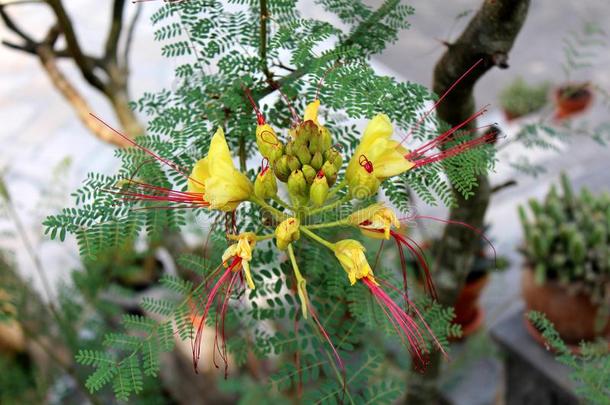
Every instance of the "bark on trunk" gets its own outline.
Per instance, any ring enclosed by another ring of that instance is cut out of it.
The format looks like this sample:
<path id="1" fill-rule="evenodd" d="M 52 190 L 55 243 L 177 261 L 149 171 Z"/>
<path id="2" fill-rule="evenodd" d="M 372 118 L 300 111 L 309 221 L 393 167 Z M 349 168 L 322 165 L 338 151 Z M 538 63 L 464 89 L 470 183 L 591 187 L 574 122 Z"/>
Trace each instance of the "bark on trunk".
<path id="1" fill-rule="evenodd" d="M 486 0 L 457 41 L 449 46 L 435 67 L 433 89 L 437 94 L 441 94 L 470 67 L 483 58 L 482 63 L 450 93 L 438 109 L 438 117 L 454 127 L 465 120 L 475 112 L 475 102 L 473 94 L 474 84 L 493 66 L 507 68 L 508 54 L 525 20 L 529 8 L 530 0 Z M 438 295 L 442 304 L 452 306 L 457 298 L 478 247 L 478 242 L 469 229 L 462 227 L 448 225 L 442 236 L 435 263 L 438 274 L 437 281 Z M 467 223 L 482 230 L 491 194 L 488 176 L 478 176 L 479 186 L 475 195 L 465 201 L 456 190 L 457 206 L 450 211 L 450 219 Z M 416 404 L 437 404 L 440 398 L 437 385 L 437 380 L 441 365 L 441 356 L 436 352 L 431 357 L 428 369 L 425 374 L 413 373 L 409 376 L 406 403 L 411 405 Z M 469 128 L 474 128 L 476 123 L 472 122 Z"/>

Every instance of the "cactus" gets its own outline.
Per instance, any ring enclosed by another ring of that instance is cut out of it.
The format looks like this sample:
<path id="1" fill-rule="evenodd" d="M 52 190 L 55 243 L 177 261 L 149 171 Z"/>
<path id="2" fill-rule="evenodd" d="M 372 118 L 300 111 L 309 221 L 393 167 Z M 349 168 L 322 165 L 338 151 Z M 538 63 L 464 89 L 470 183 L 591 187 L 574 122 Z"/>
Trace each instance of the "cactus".
<path id="1" fill-rule="evenodd" d="M 533 269 L 536 282 L 541 283 L 552 281 L 571 285 L 577 290 L 589 295 L 595 303 L 610 304 L 610 229 L 610 194 L 606 192 L 597 196 L 587 189 L 575 192 L 568 177 L 562 173 L 560 180 L 560 190 L 553 185 L 543 201 L 532 199 L 525 205 L 518 208 L 519 217 L 524 233 L 525 242 L 522 251 L 529 266 Z"/>

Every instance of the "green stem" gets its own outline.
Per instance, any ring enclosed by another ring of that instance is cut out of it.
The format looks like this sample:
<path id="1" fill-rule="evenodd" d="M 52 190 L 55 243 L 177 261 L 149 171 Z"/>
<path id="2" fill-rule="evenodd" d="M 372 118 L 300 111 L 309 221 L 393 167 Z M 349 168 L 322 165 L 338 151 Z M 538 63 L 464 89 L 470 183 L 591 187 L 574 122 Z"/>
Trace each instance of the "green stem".
<path id="1" fill-rule="evenodd" d="M 306 280 L 302 275 L 298 267 L 292 244 L 288 244 L 288 251 L 296 281 L 297 294 L 298 294 L 301 304 L 301 308 L 302 314 L 304 319 L 308 319 L 308 297 L 306 289 Z"/>
<path id="2" fill-rule="evenodd" d="M 256 235 L 255 239 L 256 239 L 257 243 L 258 242 L 266 240 L 272 239 L 276 236 L 273 234 L 268 234 L 266 235 Z"/>
<path id="3" fill-rule="evenodd" d="M 332 227 L 343 226 L 348 226 L 350 225 L 347 219 L 343 219 L 331 222 L 318 224 L 309 225 L 303 226 L 306 228 L 310 230 L 315 229 L 319 229 Z"/>
<path id="4" fill-rule="evenodd" d="M 255 196 L 251 196 L 250 201 L 259 205 L 265 209 L 269 210 L 276 218 L 277 219 L 281 221 L 289 217 L 284 213 L 275 208 L 268 204 L 263 200 Z"/>
<path id="5" fill-rule="evenodd" d="M 351 200 L 350 194 L 346 195 L 340 199 L 333 202 L 328 205 L 309 211 L 308 215 L 315 215 L 320 213 L 326 211 L 330 210 L 339 206 L 342 204 Z"/>
<path id="6" fill-rule="evenodd" d="M 347 180 L 344 178 L 341 182 L 331 189 L 328 195 L 328 198 L 331 198 L 335 194 L 346 186 L 347 186 Z"/>
<path id="7" fill-rule="evenodd" d="M 322 238 L 303 226 L 299 226 L 300 230 L 312 239 L 328 248 L 332 250 L 334 250 L 334 244 Z"/>
<path id="8" fill-rule="evenodd" d="M 274 201 L 284 208 L 285 209 L 290 211 L 294 211 L 294 208 L 279 198 L 279 197 L 276 196 L 271 199 Z"/>

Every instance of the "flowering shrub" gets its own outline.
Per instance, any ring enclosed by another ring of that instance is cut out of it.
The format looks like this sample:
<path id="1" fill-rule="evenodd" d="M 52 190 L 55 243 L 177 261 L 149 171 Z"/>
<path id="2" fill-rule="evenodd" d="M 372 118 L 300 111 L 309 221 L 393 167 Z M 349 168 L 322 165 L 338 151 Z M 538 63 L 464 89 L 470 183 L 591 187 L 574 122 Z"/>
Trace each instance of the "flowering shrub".
<path id="1" fill-rule="evenodd" d="M 432 97 L 423 87 L 376 75 L 366 61 L 393 39 L 413 10 L 390 0 L 374 12 L 347 2 L 320 2 L 356 27 L 347 35 L 328 23 L 300 18 L 291 1 L 261 1 L 257 7 L 228 11 L 217 1 L 187 1 L 165 3 L 153 17 L 153 22 L 160 25 L 157 38 L 171 41 L 162 48 L 169 57 L 195 55 L 196 61 L 178 66 L 176 73 L 183 81 L 174 90 L 145 95 L 133 107 L 151 116 L 147 136 L 130 141 L 134 147 L 116 152 L 123 164 L 117 176 L 90 175 L 75 195 L 78 207 L 67 209 L 45 221 L 51 237 L 75 234 L 83 257 L 94 258 L 108 248 L 131 241 L 146 232 L 148 240 L 162 245 L 170 232 L 201 227 L 197 219 L 206 218 L 205 258 L 192 253 L 175 258 L 188 277 L 163 276 L 162 284 L 176 294 L 159 299 L 145 298 L 141 307 L 158 318 L 131 316 L 123 319 L 127 332 L 107 334 L 104 343 L 114 350 L 81 349 L 76 360 L 96 369 L 86 384 L 93 391 L 111 383 L 119 399 L 141 391 L 143 375 L 156 376 L 160 371 L 159 352 L 172 350 L 175 335 L 191 343 L 194 369 L 199 371 L 201 354 L 210 353 L 213 363 L 229 374 L 228 360 L 238 366 L 254 358 L 296 355 L 296 363 L 283 361 L 267 373 L 272 389 L 245 383 L 248 377 L 241 375 L 242 384 L 227 383 L 227 388 L 240 392 L 244 401 L 260 397 L 282 399 L 303 393 L 303 402 L 378 397 L 389 403 L 403 393 L 397 371 L 378 366 L 394 349 L 384 333 L 395 334 L 410 352 L 414 367 L 423 369 L 432 350 L 446 351 L 447 337 L 460 331 L 449 323 L 453 314 L 425 296 L 415 300 L 409 293 L 403 249 L 417 258 L 427 291 L 433 298 L 435 293 L 427 263 L 415 241 L 404 233 L 408 219 L 376 199 L 382 189 L 396 208 L 408 214 L 408 186 L 428 202 L 454 203 L 444 172 L 461 193 L 468 196 L 476 185 L 475 175 L 491 167 L 489 143 L 496 133 L 473 138 L 470 127 L 484 109 L 456 127 L 438 131 L 432 112 L 445 95 L 423 115 L 423 102 Z M 393 239 L 401 264 L 372 255 L 374 245 Z M 337 46 L 318 55 L 312 49 L 333 37 Z M 361 134 L 347 117 L 369 119 Z M 248 169 L 248 157 L 263 160 L 259 170 Z M 216 330 L 215 339 L 206 341 L 203 331 L 210 326 Z M 279 62 L 282 51 L 290 54 L 288 67 Z M 394 125 L 407 133 L 394 140 Z M 207 74 L 203 67 L 217 64 L 217 71 Z M 409 369 L 398 359 L 396 370 Z M 258 57 L 241 50 L 257 49 Z M 284 76 L 275 74 L 280 68 L 290 72 Z M 260 20 L 255 31 L 249 21 Z M 275 102 L 266 95 L 280 94 Z"/>

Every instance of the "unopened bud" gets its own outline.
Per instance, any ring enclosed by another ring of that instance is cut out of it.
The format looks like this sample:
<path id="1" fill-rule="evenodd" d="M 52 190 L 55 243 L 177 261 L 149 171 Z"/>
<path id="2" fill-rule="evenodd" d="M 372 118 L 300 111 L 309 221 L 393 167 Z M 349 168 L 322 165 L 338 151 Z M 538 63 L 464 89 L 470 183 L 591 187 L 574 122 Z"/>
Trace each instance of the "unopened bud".
<path id="1" fill-rule="evenodd" d="M 337 171 L 339 171 L 343 163 L 343 158 L 341 154 L 337 149 L 333 148 L 331 148 L 324 153 L 326 160 L 332 162 L 335 167 Z"/>
<path id="2" fill-rule="evenodd" d="M 299 159 L 302 164 L 305 165 L 310 163 L 312 156 L 308 148 L 304 145 L 301 145 L 296 148 L 296 155 Z"/>
<path id="3" fill-rule="evenodd" d="M 320 132 L 320 141 L 321 139 L 320 146 L 322 151 L 326 151 L 331 149 L 332 143 L 332 137 L 329 130 L 325 127 L 321 127 Z"/>
<path id="4" fill-rule="evenodd" d="M 283 153 L 283 145 L 275 133 L 272 127 L 267 124 L 257 126 L 256 133 L 256 140 L 260 153 L 271 162 L 273 162 L 279 158 Z"/>
<path id="5" fill-rule="evenodd" d="M 321 170 L 314 179 L 310 189 L 310 199 L 315 206 L 320 206 L 324 204 L 328 195 L 329 191 L 329 186 L 324 173 Z"/>
<path id="6" fill-rule="evenodd" d="M 289 155 L 283 155 L 274 163 L 273 168 L 275 174 L 280 181 L 285 182 L 287 181 L 290 174 L 291 170 L 288 165 L 288 161 Z"/>
<path id="7" fill-rule="evenodd" d="M 321 138 L 319 134 L 314 135 L 316 136 L 312 136 L 309 142 L 309 149 L 312 153 L 321 152 Z"/>
<path id="8" fill-rule="evenodd" d="M 309 165 L 304 165 L 301 170 L 302 170 L 306 180 L 307 184 L 312 184 L 313 180 L 316 176 L 317 173 L 315 169 Z"/>
<path id="9" fill-rule="evenodd" d="M 323 165 L 321 170 L 323 171 L 327 178 L 331 177 L 337 173 L 337 170 L 335 166 L 332 162 L 327 160 Z"/>
<path id="10" fill-rule="evenodd" d="M 300 223 L 297 218 L 288 218 L 279 224 L 275 230 L 275 235 L 277 247 L 281 250 L 285 250 L 289 244 L 299 239 L 300 235 L 299 227 Z"/>
<path id="11" fill-rule="evenodd" d="M 306 180 L 302 171 L 300 170 L 294 170 L 290 175 L 288 179 L 288 189 L 291 195 L 304 195 L 307 189 L 307 185 Z"/>
<path id="12" fill-rule="evenodd" d="M 296 128 L 295 135 L 295 143 L 302 145 L 306 145 L 310 142 L 312 138 L 317 137 L 319 133 L 318 128 L 314 122 L 310 121 L 306 121 Z"/>
<path id="13" fill-rule="evenodd" d="M 324 164 L 324 159 L 321 153 L 320 152 L 316 152 L 313 156 L 311 161 L 310 164 L 315 170 L 319 170 L 321 169 L 323 164 Z"/>
<path id="14" fill-rule="evenodd" d="M 288 166 L 291 172 L 301 168 L 301 166 L 302 166 L 300 162 L 296 157 L 292 156 L 288 156 L 287 161 Z"/>
<path id="15" fill-rule="evenodd" d="M 259 173 L 255 181 L 254 186 L 254 192 L 257 197 L 264 200 L 271 198 L 277 195 L 277 183 L 275 177 L 268 166 Z"/>
<path id="16" fill-rule="evenodd" d="M 285 147 L 285 152 L 286 154 L 294 156 L 295 155 L 296 145 L 294 140 L 292 140 L 288 142 Z"/>

